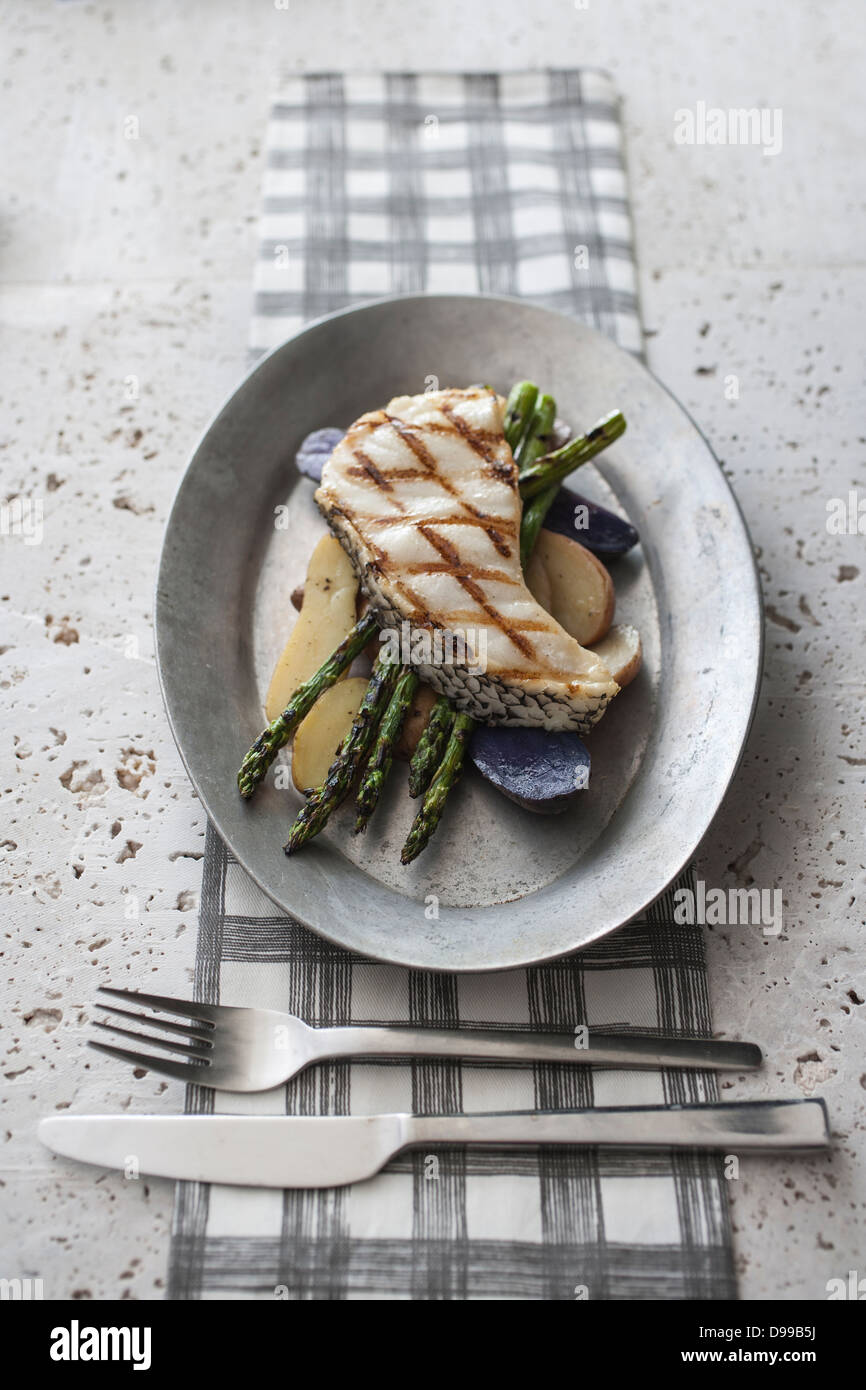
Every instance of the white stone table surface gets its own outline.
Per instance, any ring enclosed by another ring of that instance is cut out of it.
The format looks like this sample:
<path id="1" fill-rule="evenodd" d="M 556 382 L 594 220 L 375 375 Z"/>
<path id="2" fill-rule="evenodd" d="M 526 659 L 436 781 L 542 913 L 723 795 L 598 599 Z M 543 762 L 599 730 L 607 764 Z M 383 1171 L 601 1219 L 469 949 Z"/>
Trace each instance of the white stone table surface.
<path id="1" fill-rule="evenodd" d="M 204 825 L 163 716 L 152 651 L 152 586 L 166 513 L 190 443 L 243 372 L 265 119 L 277 72 L 347 68 L 607 66 L 622 90 L 649 364 L 700 422 L 735 486 L 760 555 L 768 615 L 765 686 L 742 770 L 703 847 L 699 869 L 708 885 L 780 888 L 786 921 L 779 938 L 749 926 L 706 929 L 717 1032 L 761 1040 L 769 1054 L 764 1074 L 728 1082 L 730 1097 L 825 1095 L 838 1141 L 834 1159 L 749 1161 L 731 1188 L 742 1297 L 825 1299 L 828 1279 L 866 1272 L 864 981 L 864 537 L 827 531 L 827 502 L 866 488 L 863 466 L 863 64 L 866 36 L 857 0 L 820 7 L 780 0 L 693 6 L 684 0 L 474 1 L 203 0 L 96 3 L 0 0 L 3 162 L 0 256 L 2 496 L 44 500 L 42 544 L 0 535 L 3 909 L 0 1038 L 0 1275 L 42 1277 L 46 1298 L 161 1297 L 173 1187 L 64 1164 L 42 1150 L 33 1133 L 38 1116 L 68 1109 L 181 1109 L 182 1088 L 149 1075 L 138 1079 L 84 1049 L 87 1020 L 98 983 L 154 979 L 180 993 L 190 985 Z M 783 150 L 675 144 L 674 113 L 703 101 L 710 107 L 781 109 Z M 138 119 L 139 139 L 124 138 L 127 118 Z"/>

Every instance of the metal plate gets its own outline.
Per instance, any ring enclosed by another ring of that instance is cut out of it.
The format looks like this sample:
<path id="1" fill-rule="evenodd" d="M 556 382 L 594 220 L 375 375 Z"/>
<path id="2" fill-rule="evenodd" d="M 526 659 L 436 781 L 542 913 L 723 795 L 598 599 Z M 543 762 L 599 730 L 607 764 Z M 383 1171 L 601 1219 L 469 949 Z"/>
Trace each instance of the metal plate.
<path id="1" fill-rule="evenodd" d="M 416 296 L 391 299 L 328 316 L 264 357 L 218 414 L 193 453 L 168 521 L 157 592 L 157 657 L 169 719 L 188 772 L 214 825 L 245 869 L 279 906 L 327 938 L 356 952 L 416 968 L 480 972 L 530 965 L 574 951 L 635 917 L 661 893 L 692 855 L 714 816 L 738 763 L 752 716 L 761 666 L 762 625 L 760 591 L 748 533 L 729 486 L 705 441 L 677 403 L 641 365 L 598 333 L 571 319 L 519 301 L 475 296 Z M 293 468 L 296 445 L 312 428 L 348 422 L 398 394 L 483 381 L 503 390 L 527 376 L 555 395 L 561 415 L 582 427 L 617 406 L 628 417 L 628 433 L 575 481 L 581 491 L 630 517 L 643 544 L 611 567 L 617 592 L 617 619 L 638 625 L 644 642 L 644 669 L 590 736 L 592 785 L 563 816 L 539 817 L 516 807 L 469 769 L 451 799 L 436 839 L 413 866 L 401 868 L 398 853 L 414 812 L 399 765 L 366 836 L 351 836 L 352 808 L 344 807 L 317 841 L 289 860 L 281 850 L 301 797 L 269 780 L 248 805 L 236 793 L 235 771 L 263 721 L 262 704 L 270 672 L 296 615 L 289 601 L 323 525 L 312 502 L 313 484 Z"/>

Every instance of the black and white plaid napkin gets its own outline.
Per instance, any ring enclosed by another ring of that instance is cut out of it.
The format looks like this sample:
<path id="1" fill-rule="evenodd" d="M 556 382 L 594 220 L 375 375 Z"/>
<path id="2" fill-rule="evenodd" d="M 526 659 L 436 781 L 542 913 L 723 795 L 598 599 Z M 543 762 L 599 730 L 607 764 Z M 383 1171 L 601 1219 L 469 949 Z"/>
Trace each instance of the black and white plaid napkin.
<path id="1" fill-rule="evenodd" d="M 254 355 L 276 345 L 310 317 L 391 292 L 478 291 L 518 295 L 574 313 L 638 353 L 641 339 L 616 93 L 605 74 L 585 70 L 506 74 L 315 75 L 288 81 L 274 106 L 268 135 L 262 231 L 251 342 Z M 168 1294 L 173 1298 L 628 1299 L 726 1299 L 735 1297 L 729 1220 L 720 1161 L 710 1155 L 552 1149 L 539 1151 L 445 1151 L 402 1155 L 373 1181 L 334 1191 L 262 1191 L 180 1184 L 176 1202 Z M 708 1036 L 710 1020 L 701 928 L 675 924 L 670 892 L 645 917 L 568 960 L 505 974 L 462 976 L 416 972 L 350 955 L 280 914 L 208 830 L 196 965 L 196 991 L 201 999 L 289 1010 L 317 1026 L 376 1022 L 572 1029 L 576 1019 L 598 1028 Z M 509 1068 L 429 1061 L 411 1062 L 338 1062 L 310 1069 L 278 1093 L 242 1098 L 190 1089 L 188 1110 L 294 1114 L 473 1111 L 705 1100 L 717 1097 L 715 1078 L 693 1073 L 623 1072 L 545 1065 Z"/>

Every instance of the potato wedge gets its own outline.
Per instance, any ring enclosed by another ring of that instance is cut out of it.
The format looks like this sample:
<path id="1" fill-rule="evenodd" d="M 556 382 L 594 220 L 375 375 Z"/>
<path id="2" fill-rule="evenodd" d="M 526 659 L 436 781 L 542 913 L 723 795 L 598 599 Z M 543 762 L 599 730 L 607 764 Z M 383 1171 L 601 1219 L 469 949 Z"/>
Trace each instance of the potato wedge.
<path id="1" fill-rule="evenodd" d="M 613 585 L 607 570 L 593 554 L 578 542 L 558 533 L 542 530 L 526 572 L 527 584 L 536 599 L 566 631 L 585 647 L 601 640 L 610 628 L 615 608 L 615 595 Z M 549 601 L 545 601 L 547 594 L 545 583 L 549 586 Z"/>
<path id="2" fill-rule="evenodd" d="M 592 649 L 606 665 L 612 677 L 621 688 L 627 686 L 638 674 L 642 661 L 642 650 L 639 632 L 634 626 L 622 624 L 612 626 L 602 640 L 593 644 Z"/>
<path id="3" fill-rule="evenodd" d="M 395 756 L 400 759 L 409 761 L 413 755 L 428 721 L 430 713 L 438 697 L 431 687 L 420 683 L 403 725 L 399 739 L 395 747 Z"/>
<path id="4" fill-rule="evenodd" d="M 301 610 L 274 671 L 266 699 L 266 714 L 269 721 L 277 717 L 286 706 L 295 690 L 314 673 L 355 625 L 357 581 L 348 557 L 339 542 L 330 534 L 320 540 L 312 554 L 308 567 Z"/>
<path id="5" fill-rule="evenodd" d="M 362 701 L 368 684 L 366 678 L 353 677 L 340 681 L 321 695 L 296 732 L 292 752 L 292 776 L 295 787 L 303 792 L 319 786 L 324 781 L 340 744 L 349 731 Z"/>
<path id="6" fill-rule="evenodd" d="M 537 544 L 527 564 L 524 576 L 528 587 L 533 596 L 546 612 L 551 613 L 552 597 L 552 591 L 550 579 L 543 560 L 539 553 L 539 547 Z"/>

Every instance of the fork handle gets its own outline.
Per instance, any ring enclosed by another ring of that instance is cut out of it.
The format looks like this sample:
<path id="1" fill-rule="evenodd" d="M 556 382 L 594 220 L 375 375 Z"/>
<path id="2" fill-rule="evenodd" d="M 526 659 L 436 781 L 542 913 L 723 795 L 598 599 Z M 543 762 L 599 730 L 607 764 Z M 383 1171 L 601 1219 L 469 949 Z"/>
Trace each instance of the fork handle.
<path id="1" fill-rule="evenodd" d="M 752 1043 L 703 1039 L 667 1038 L 636 1034 L 607 1034 L 590 1029 L 576 1029 L 574 1033 L 542 1033 L 472 1029 L 456 1030 L 427 1028 L 362 1026 L 312 1029 L 317 1057 L 430 1057 L 503 1062 L 547 1062 L 635 1069 L 674 1067 L 689 1067 L 712 1071 L 750 1071 L 762 1066 L 762 1050 Z"/>

